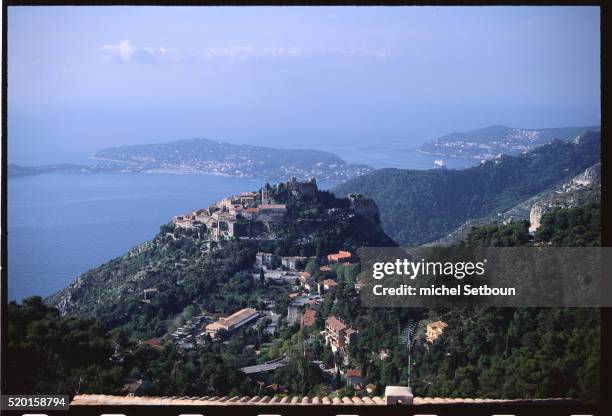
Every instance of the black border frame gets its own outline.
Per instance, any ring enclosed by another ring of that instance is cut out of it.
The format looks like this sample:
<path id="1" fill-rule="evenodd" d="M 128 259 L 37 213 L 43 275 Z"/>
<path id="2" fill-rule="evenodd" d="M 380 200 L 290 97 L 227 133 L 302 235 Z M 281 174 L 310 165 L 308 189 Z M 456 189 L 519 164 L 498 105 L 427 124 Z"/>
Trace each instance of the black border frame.
<path id="1" fill-rule="evenodd" d="M 6 354 L 7 336 L 6 320 L 8 296 L 7 286 L 8 280 L 7 182 L 8 146 L 7 103 L 7 88 L 8 6 L 117 6 L 121 5 L 140 6 L 369 6 L 516 6 L 596 6 L 600 8 L 601 116 L 602 133 L 607 125 L 605 69 L 609 68 L 607 56 L 604 52 L 610 44 L 606 39 L 610 39 L 606 22 L 609 17 L 608 8 L 603 0 L 516 0 L 491 0 L 487 1 L 451 0 L 418 1 L 384 0 L 377 2 L 370 0 L 308 0 L 282 2 L 271 0 L 214 0 L 210 1 L 196 0 L 83 0 L 2 0 L 2 95 L 1 176 L 0 189 L 1 195 L 0 248 L 1 269 L 0 292 L 0 391 L 5 391 L 7 358 Z M 451 404 L 407 406 L 296 405 L 176 406 L 74 406 L 68 411 L 12 411 L 2 412 L 8 416 L 29 413 L 38 413 L 54 415 L 74 415 L 97 416 L 103 413 L 133 415 L 153 415 L 160 416 L 186 414 L 204 414 L 208 416 L 223 416 L 227 414 L 258 415 L 264 414 L 277 415 L 377 415 L 383 412 L 389 416 L 427 414 L 485 416 L 499 414 L 550 416 L 589 415 L 607 416 L 612 414 L 612 308 L 601 308 L 601 403 L 596 405 L 540 403 L 536 402 L 516 404 Z M 608 247 L 612 246 L 611 222 L 612 216 L 610 189 L 612 185 L 607 167 L 612 154 L 612 144 L 602 138 L 602 246 Z"/>
<path id="2" fill-rule="evenodd" d="M 253 416 L 270 416 L 274 415 L 285 416 L 378 416 L 384 413 L 387 416 L 488 416 L 496 415 L 537 416 L 608 415 L 600 411 L 600 407 L 594 406 L 553 404 L 495 405 L 471 404 L 426 404 L 413 406 L 357 405 L 273 405 L 195 406 L 73 406 L 69 411 L 50 411 L 34 412 L 14 411 L 6 412 L 6 416 L 22 416 L 26 413 L 33 414 L 46 414 L 52 416 L 66 415 L 99 416 L 104 414 L 117 416 L 121 414 L 127 416 L 176 416 L 183 415 L 196 416 L 200 415 L 209 416 L 225 416 L 230 415 Z"/>

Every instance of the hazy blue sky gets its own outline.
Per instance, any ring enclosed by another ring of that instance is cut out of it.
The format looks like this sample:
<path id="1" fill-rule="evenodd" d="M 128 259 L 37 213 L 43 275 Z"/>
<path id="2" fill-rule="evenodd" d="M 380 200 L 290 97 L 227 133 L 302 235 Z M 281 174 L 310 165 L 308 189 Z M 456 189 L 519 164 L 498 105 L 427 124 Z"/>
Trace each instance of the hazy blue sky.
<path id="1" fill-rule="evenodd" d="M 333 142 L 345 145 L 393 142 L 419 143 L 447 133 L 498 124 L 520 127 L 543 127 L 600 124 L 599 8 L 593 7 L 400 7 L 389 8 L 267 7 L 247 8 L 127 7 L 9 7 L 8 32 L 9 163 L 34 164 L 77 160 L 98 149 L 119 144 L 146 143 L 194 137 L 289 147 L 327 147 Z"/>

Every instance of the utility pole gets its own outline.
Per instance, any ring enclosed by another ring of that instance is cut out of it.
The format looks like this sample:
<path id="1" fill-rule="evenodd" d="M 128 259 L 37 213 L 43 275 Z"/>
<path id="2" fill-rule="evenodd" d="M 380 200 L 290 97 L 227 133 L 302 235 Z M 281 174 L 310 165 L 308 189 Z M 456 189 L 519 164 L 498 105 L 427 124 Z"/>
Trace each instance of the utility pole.
<path id="1" fill-rule="evenodd" d="M 408 348 L 408 384 L 410 387 L 411 379 L 411 371 L 412 367 L 411 358 L 411 346 L 413 342 L 414 334 L 415 330 L 418 325 L 419 321 L 413 321 L 411 320 L 405 327 L 399 336 L 399 340 L 400 344 L 406 344 Z"/>
<path id="2" fill-rule="evenodd" d="M 411 340 L 409 340 L 408 345 L 408 385 L 410 388 L 411 384 L 411 344 Z"/>

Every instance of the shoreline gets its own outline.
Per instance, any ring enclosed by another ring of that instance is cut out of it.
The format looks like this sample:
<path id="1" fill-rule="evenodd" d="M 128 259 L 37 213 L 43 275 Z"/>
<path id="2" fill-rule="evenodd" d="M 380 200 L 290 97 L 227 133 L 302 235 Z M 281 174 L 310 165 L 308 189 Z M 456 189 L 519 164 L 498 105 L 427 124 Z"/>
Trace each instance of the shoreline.
<path id="1" fill-rule="evenodd" d="M 425 151 L 419 148 L 415 149 L 418 153 L 430 156 L 443 157 L 458 159 L 467 160 L 486 160 L 488 159 L 484 157 L 468 156 L 455 155 L 442 153 L 438 153 Z"/>

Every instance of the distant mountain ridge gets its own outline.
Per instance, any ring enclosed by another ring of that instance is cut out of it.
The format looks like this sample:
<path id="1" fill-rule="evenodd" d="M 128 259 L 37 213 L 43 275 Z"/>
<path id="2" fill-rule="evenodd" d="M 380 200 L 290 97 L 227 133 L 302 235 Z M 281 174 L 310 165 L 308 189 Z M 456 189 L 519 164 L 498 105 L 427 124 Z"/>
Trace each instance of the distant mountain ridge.
<path id="1" fill-rule="evenodd" d="M 29 176 L 48 173 L 78 174 L 85 173 L 121 172 L 133 172 L 134 170 L 127 167 L 125 165 L 109 163 L 100 163 L 92 165 L 76 164 L 56 164 L 37 166 L 25 166 L 14 164 L 8 164 L 7 169 L 9 177 Z"/>
<path id="2" fill-rule="evenodd" d="M 165 143 L 114 147 L 102 150 L 94 154 L 94 158 L 108 162 L 129 164 L 133 168 L 149 171 L 177 171 L 183 173 L 208 173 L 251 178 L 277 179 L 282 180 L 292 176 L 301 179 L 314 178 L 335 181 L 343 181 L 372 170 L 370 166 L 349 164 L 335 154 L 319 150 L 305 149 L 282 149 L 250 145 L 238 145 L 201 138 L 194 138 Z"/>
<path id="3" fill-rule="evenodd" d="M 439 239 L 456 229 L 469 220 L 496 215 L 504 212 L 531 197 L 582 172 L 600 161 L 601 137 L 599 131 L 582 134 L 575 142 L 558 140 L 518 156 L 503 156 L 474 167 L 461 170 L 448 170 L 442 169 L 423 171 L 399 169 L 380 169 L 337 186 L 334 190 L 339 196 L 355 193 L 367 195 L 377 203 L 384 231 L 397 242 L 403 245 L 419 245 Z"/>
<path id="4" fill-rule="evenodd" d="M 600 131 L 600 126 L 545 128 L 526 129 L 495 125 L 471 131 L 451 133 L 433 140 L 420 146 L 419 151 L 423 153 L 441 156 L 490 160 L 500 154 L 517 155 L 548 143 L 552 140 L 573 140 L 579 135 L 588 131 Z"/>

